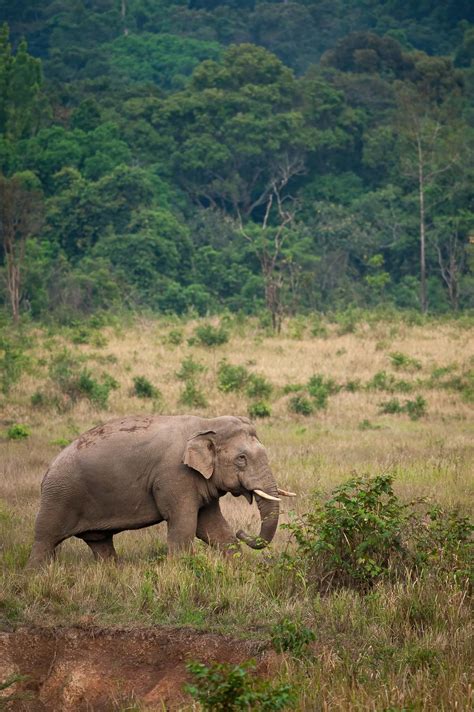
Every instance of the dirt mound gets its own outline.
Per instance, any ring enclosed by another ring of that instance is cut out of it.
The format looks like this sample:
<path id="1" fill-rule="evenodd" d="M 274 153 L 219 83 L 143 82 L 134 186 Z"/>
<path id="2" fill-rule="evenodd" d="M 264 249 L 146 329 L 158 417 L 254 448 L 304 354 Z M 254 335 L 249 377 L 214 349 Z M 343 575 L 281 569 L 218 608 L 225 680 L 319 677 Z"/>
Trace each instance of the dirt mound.
<path id="1" fill-rule="evenodd" d="M 187 678 L 185 667 L 187 661 L 240 663 L 250 658 L 256 659 L 258 672 L 266 674 L 275 657 L 264 642 L 233 639 L 229 637 L 192 630 L 160 627 L 141 629 L 53 628 L 34 628 L 28 627 L 9 633 L 0 633 L 0 683 L 15 674 L 27 677 L 0 693 L 0 708 L 18 712 L 109 712 L 135 701 L 150 710 L 177 710 L 184 702 L 183 684 Z"/>

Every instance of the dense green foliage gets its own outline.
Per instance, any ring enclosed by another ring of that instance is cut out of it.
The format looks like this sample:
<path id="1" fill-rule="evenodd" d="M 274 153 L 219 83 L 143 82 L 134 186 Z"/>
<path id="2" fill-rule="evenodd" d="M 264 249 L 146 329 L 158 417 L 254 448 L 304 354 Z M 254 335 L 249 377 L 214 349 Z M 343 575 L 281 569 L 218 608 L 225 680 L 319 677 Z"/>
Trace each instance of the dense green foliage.
<path id="1" fill-rule="evenodd" d="M 406 2 L 338 0 L 332 3 L 304 0 L 284 2 L 217 0 L 81 0 L 0 2 L 0 144 L 0 240 L 0 297 L 7 311 L 29 312 L 33 318 L 53 317 L 66 321 L 107 308 L 142 308 L 182 314 L 192 310 L 202 315 L 224 309 L 252 313 L 266 308 L 276 329 L 285 313 L 385 305 L 442 312 L 474 307 L 474 212 L 472 187 L 474 159 L 474 14 L 471 2 Z M 21 179 L 23 214 L 37 214 L 38 220 L 17 221 L 13 188 Z"/>

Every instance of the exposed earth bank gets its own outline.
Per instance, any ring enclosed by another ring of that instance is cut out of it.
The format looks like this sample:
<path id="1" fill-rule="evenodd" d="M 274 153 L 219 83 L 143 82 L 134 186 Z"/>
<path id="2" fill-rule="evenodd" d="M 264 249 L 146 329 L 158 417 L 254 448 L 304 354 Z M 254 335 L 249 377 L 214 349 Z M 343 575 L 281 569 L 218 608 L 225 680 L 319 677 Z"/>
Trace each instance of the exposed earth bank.
<path id="1" fill-rule="evenodd" d="M 0 632 L 0 684 L 13 675 L 26 676 L 0 692 L 0 709 L 19 712 L 106 712 L 123 709 L 134 702 L 140 704 L 140 709 L 155 710 L 178 710 L 186 703 L 183 686 L 187 678 L 185 666 L 187 661 L 240 663 L 251 658 L 255 660 L 258 673 L 265 675 L 276 661 L 276 654 L 268 649 L 268 642 L 235 639 L 223 635 L 207 633 L 185 628 L 180 629 L 161 627 L 134 629 L 106 629 L 91 627 L 54 628 L 24 627 L 12 632 Z"/>

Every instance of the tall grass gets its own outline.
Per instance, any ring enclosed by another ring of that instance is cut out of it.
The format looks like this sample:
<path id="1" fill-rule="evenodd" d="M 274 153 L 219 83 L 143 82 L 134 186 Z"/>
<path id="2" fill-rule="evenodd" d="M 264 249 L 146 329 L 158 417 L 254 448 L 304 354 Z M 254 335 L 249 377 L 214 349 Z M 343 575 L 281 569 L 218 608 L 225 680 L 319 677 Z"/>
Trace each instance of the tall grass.
<path id="1" fill-rule="evenodd" d="M 219 387 L 219 365 L 224 361 L 265 377 L 271 385 L 271 416 L 258 423 L 259 437 L 266 446 L 278 484 L 299 494 L 297 500 L 283 500 L 282 524 L 290 520 L 290 506 L 298 518 L 309 510 L 314 489 L 327 493 L 354 475 L 392 474 L 396 494 L 403 502 L 424 497 L 447 508 L 458 507 L 461 514 L 473 514 L 473 404 L 460 389 L 474 365 L 474 329 L 452 322 L 411 325 L 378 321 L 359 323 L 349 332 L 329 322 L 312 337 L 310 322 L 299 324 L 297 339 L 291 323 L 279 337 L 268 336 L 253 320 L 228 328 L 230 340 L 211 349 L 192 340 L 199 322 L 180 323 L 181 340 L 169 337 L 176 324 L 144 319 L 124 329 L 108 326 L 86 344 L 65 332 L 36 329 L 24 354 L 29 367 L 16 375 L 1 400 L 0 468 L 0 624 L 188 625 L 271 641 L 273 628 L 285 621 L 297 621 L 315 633 L 308 656 L 293 656 L 290 650 L 279 654 L 281 678 L 290 677 L 298 690 L 298 710 L 469 710 L 473 701 L 469 675 L 474 663 L 469 590 L 441 568 L 428 576 L 414 572 L 377 581 L 367 592 L 343 587 L 322 590 L 276 564 L 280 554 L 294 551 L 290 530 L 280 527 L 270 551 L 254 552 L 244 548 L 239 556 L 227 560 L 198 542 L 194 553 L 170 559 L 165 556 L 165 525 L 116 536 L 120 565 L 95 564 L 85 543 L 70 539 L 62 545 L 56 562 L 43 571 L 25 574 L 23 567 L 28 556 L 42 475 L 62 445 L 100 421 L 127 413 L 154 412 L 154 399 L 138 399 L 132 389 L 138 373 L 161 392 L 160 411 L 173 414 L 191 411 L 179 401 L 184 384 L 176 375 L 180 363 L 191 357 L 206 368 L 192 377 L 208 403 L 191 410 L 205 415 L 246 414 L 252 401 L 244 388 L 226 391 Z M 31 395 L 54 386 L 49 383 L 49 363 L 67 347 L 95 379 L 103 377 L 104 369 L 119 386 L 109 393 L 107 410 L 87 399 L 79 399 L 66 410 L 58 410 L 54 399 L 31 406 Z M 379 413 L 382 391 L 364 387 L 382 370 L 399 379 L 400 361 L 392 365 L 393 354 L 403 354 L 405 362 L 421 364 L 402 373 L 413 386 L 413 398 L 421 394 L 427 404 L 424 418 Z M 328 395 L 326 408 L 306 416 L 288 411 L 292 384 L 305 383 L 316 373 L 342 387 L 349 381 L 360 384 L 352 390 L 338 386 Z M 227 496 L 221 502 L 232 528 L 259 531 L 259 512 L 244 501 Z M 458 373 L 457 388 L 441 387 L 431 373 L 445 367 L 452 380 Z M 22 440 L 7 440 L 6 431 L 15 423 L 26 424 L 31 434 Z"/>

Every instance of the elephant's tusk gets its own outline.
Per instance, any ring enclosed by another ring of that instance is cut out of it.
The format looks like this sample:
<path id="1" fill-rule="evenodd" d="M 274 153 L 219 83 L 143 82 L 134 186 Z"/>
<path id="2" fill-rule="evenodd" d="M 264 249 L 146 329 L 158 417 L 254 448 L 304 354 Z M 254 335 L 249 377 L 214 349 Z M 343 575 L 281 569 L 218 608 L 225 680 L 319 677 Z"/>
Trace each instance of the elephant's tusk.
<path id="1" fill-rule="evenodd" d="M 278 494 L 282 496 L 290 497 L 294 497 L 298 495 L 297 494 L 292 492 L 286 491 L 280 488 L 277 488 Z"/>
<path id="2" fill-rule="evenodd" d="M 278 498 L 272 496 L 259 489 L 254 489 L 253 492 L 259 496 L 265 499 L 273 501 L 282 501 Z"/>

